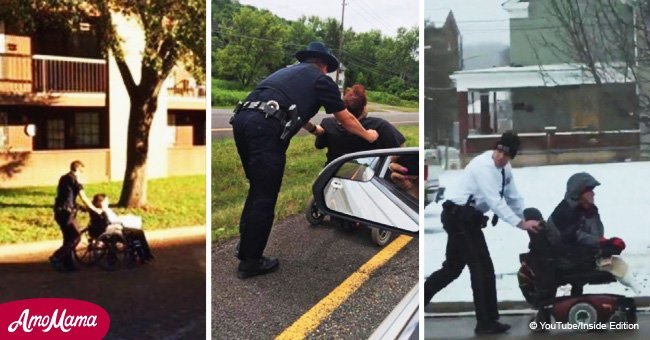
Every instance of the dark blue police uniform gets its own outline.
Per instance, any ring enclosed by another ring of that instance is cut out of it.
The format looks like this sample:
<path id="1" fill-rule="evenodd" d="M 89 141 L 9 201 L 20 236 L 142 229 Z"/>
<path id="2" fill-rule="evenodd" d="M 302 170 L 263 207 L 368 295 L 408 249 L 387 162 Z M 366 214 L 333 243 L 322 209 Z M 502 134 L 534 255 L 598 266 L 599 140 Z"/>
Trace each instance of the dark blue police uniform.
<path id="1" fill-rule="evenodd" d="M 76 207 L 75 201 L 78 194 L 83 188 L 82 184 L 78 182 L 77 178 L 74 173 L 70 172 L 60 178 L 57 188 L 57 193 L 54 206 L 54 214 L 55 220 L 59 226 L 63 236 L 63 243 L 61 247 L 55 251 L 51 258 L 53 264 L 61 262 L 62 268 L 58 269 L 73 269 L 74 265 L 72 255 L 78 239 L 79 235 L 78 231 L 79 227 L 75 219 Z"/>
<path id="2" fill-rule="evenodd" d="M 281 141 L 280 137 L 284 128 L 280 120 L 252 109 L 242 109 L 234 118 L 232 122 L 236 146 L 250 186 L 240 221 L 240 243 L 238 257 L 244 262 L 253 262 L 261 259 L 270 233 L 274 217 L 274 210 L 281 184 L 286 161 L 286 151 L 291 135 Z M 322 105 L 328 114 L 338 112 L 345 109 L 338 87 L 331 78 L 321 72 L 317 66 L 310 63 L 301 63 L 277 71 L 262 81 L 247 97 L 245 101 L 276 101 L 282 110 L 286 110 L 292 105 L 296 105 L 302 124 L 306 124 L 318 111 Z"/>

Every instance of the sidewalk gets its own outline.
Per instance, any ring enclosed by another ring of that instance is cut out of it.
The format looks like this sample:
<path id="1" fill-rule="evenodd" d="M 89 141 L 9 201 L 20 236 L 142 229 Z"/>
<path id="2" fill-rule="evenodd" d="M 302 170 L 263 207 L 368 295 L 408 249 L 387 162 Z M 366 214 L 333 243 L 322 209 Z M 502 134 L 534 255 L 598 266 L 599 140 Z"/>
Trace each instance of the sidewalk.
<path id="1" fill-rule="evenodd" d="M 28 243 L 23 243 L 4 245 L 0 245 L 0 263 L 7 262 L 31 262 L 35 259 L 45 259 L 61 246 L 62 241 L 60 240 L 53 240 Z M 190 227 L 182 227 L 154 230 L 145 230 L 146 236 L 150 246 L 154 248 L 171 244 L 175 245 L 189 243 L 206 239 L 206 230 L 205 226 L 192 226 Z"/>

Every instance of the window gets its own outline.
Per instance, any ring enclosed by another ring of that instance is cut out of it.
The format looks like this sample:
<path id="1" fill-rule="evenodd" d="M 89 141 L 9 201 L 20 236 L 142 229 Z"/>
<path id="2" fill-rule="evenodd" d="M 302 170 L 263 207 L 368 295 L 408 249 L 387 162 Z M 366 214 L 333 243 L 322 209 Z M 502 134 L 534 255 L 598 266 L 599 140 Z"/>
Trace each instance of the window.
<path id="1" fill-rule="evenodd" d="M 100 145 L 100 131 L 99 114 L 95 112 L 79 112 L 75 114 L 74 131 L 75 145 L 79 147 L 95 147 Z"/>
<path id="2" fill-rule="evenodd" d="M 65 124 L 63 119 L 52 119 L 46 121 L 46 149 L 65 149 Z"/>

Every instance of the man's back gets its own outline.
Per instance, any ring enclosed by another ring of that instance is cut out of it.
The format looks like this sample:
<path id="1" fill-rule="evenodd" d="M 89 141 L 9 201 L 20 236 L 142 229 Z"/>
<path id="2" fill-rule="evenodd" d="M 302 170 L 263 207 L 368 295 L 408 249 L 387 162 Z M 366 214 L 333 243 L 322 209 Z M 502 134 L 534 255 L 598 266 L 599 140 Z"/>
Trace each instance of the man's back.
<path id="1" fill-rule="evenodd" d="M 300 116 L 303 122 L 306 122 L 316 114 L 321 106 L 325 106 L 327 112 L 337 112 L 344 108 L 338 89 L 333 80 L 319 71 L 317 67 L 309 63 L 300 63 L 277 71 L 272 74 L 259 83 L 246 99 L 246 101 L 265 101 L 273 100 L 277 101 L 282 109 L 286 110 L 292 105 L 296 105 Z"/>
<path id="2" fill-rule="evenodd" d="M 57 188 L 57 192 L 55 200 L 55 208 L 59 208 L 70 209 L 74 208 L 75 204 L 75 199 L 82 187 L 73 173 L 68 173 L 60 177 Z"/>
<path id="3" fill-rule="evenodd" d="M 361 125 L 366 129 L 373 129 L 379 132 L 379 139 L 373 143 L 369 143 L 364 139 L 347 131 L 337 122 L 335 118 L 326 118 L 322 120 L 321 125 L 326 133 L 317 137 L 315 142 L 316 148 L 328 148 L 327 159 L 328 163 L 337 158 L 345 154 L 356 152 L 369 150 L 400 147 L 405 141 L 404 136 L 388 122 L 381 118 L 367 117 L 360 120 Z"/>

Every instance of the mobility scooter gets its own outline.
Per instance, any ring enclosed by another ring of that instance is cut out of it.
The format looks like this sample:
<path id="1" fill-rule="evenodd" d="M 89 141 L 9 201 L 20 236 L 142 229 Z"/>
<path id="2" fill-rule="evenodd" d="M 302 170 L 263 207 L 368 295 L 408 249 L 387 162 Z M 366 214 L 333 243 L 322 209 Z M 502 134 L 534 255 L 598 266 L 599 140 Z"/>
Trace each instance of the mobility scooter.
<path id="1" fill-rule="evenodd" d="M 538 311 L 532 321 L 537 322 L 537 327 L 531 327 L 531 331 L 543 331 L 542 322 L 551 323 L 551 317 L 557 322 L 576 324 L 588 324 L 618 322 L 635 323 L 637 319 L 635 300 L 621 295 L 609 294 L 583 294 L 583 285 L 588 284 L 604 284 L 616 281 L 616 279 L 610 272 L 597 269 L 595 265 L 591 266 L 586 266 L 584 270 L 575 270 L 569 271 L 558 268 L 556 263 L 558 258 L 556 250 L 551 246 L 546 236 L 548 229 L 544 228 L 537 234 L 530 233 L 529 253 L 520 254 L 521 266 L 518 273 L 519 286 L 527 302 L 531 304 Z M 529 208 L 524 211 L 525 220 L 539 220 L 544 227 L 544 221 L 541 212 L 534 208 Z M 571 287 L 571 296 L 556 297 L 556 288 L 569 283 Z M 594 264 L 598 255 L 594 254 Z"/>

